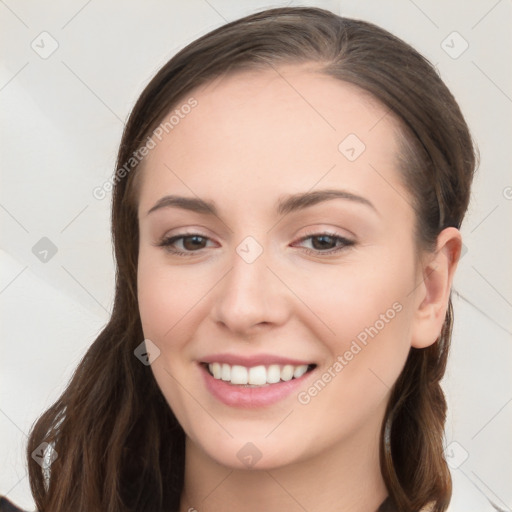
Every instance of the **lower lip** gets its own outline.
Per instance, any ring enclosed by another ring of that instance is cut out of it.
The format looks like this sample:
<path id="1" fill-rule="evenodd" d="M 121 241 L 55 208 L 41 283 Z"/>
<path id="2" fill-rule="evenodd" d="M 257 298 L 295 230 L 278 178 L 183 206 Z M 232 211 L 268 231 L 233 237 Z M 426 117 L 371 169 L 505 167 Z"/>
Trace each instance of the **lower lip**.
<path id="1" fill-rule="evenodd" d="M 289 381 L 257 387 L 245 387 L 241 385 L 234 385 L 222 380 L 214 378 L 203 365 L 199 365 L 207 388 L 213 396 L 226 405 L 234 407 L 247 408 L 254 408 L 268 406 L 276 403 L 286 398 L 303 385 L 305 380 L 315 371 L 313 370 L 308 372 L 299 378 L 296 378 Z"/>

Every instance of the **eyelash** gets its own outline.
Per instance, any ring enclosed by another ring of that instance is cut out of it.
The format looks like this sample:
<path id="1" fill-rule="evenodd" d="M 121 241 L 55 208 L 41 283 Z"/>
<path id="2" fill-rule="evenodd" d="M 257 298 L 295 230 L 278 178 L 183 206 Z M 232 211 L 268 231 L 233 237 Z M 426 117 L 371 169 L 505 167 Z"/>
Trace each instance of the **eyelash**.
<path id="1" fill-rule="evenodd" d="M 337 242 L 341 242 L 342 246 L 325 251 L 321 251 L 316 249 L 304 249 L 307 254 L 311 254 L 317 256 L 326 256 L 334 254 L 346 249 L 351 246 L 354 246 L 356 242 L 329 231 L 320 233 L 316 232 L 308 233 L 304 236 L 300 238 L 297 242 L 303 242 L 308 239 L 326 236 L 332 238 Z M 196 237 L 198 237 L 209 240 L 209 238 L 199 233 L 185 233 L 174 236 L 163 238 L 157 245 L 174 255 L 186 257 L 193 256 L 201 250 L 202 248 L 197 251 L 181 251 L 172 247 L 172 244 L 181 239 Z"/>

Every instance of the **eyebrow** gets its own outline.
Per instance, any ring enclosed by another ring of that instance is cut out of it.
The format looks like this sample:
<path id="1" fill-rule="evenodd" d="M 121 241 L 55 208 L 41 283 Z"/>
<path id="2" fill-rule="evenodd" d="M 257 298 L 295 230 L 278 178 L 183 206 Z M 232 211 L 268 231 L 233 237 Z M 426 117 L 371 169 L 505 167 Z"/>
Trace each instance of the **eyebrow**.
<path id="1" fill-rule="evenodd" d="M 369 200 L 365 198 L 347 191 L 332 189 L 327 189 L 294 194 L 280 198 L 277 204 L 277 212 L 280 216 L 307 208 L 322 202 L 334 199 L 343 199 L 366 206 L 378 214 L 379 213 L 373 204 Z M 187 197 L 175 195 L 166 195 L 157 201 L 153 207 L 147 213 L 147 215 L 162 208 L 175 207 L 191 211 L 202 214 L 220 216 L 214 202 L 192 197 Z"/>

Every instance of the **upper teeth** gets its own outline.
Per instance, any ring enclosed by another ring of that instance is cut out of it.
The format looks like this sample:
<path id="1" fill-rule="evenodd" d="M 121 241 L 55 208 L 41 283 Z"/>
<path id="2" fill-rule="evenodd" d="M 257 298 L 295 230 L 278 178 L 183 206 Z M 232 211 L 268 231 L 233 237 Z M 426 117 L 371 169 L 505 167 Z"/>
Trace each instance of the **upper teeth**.
<path id="1" fill-rule="evenodd" d="M 308 370 L 308 365 L 301 365 L 297 366 L 291 365 L 286 365 L 282 366 L 274 364 L 267 367 L 262 365 L 248 368 L 243 366 L 215 362 L 208 364 L 209 371 L 215 379 L 222 380 L 241 385 L 245 384 L 254 385 L 261 385 L 278 383 L 280 380 L 285 381 L 300 377 Z"/>

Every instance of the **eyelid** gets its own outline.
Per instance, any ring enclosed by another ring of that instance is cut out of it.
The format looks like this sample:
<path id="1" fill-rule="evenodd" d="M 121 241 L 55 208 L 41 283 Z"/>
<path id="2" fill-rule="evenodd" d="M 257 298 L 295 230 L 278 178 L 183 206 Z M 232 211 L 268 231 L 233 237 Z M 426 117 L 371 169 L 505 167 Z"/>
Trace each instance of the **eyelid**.
<path id="1" fill-rule="evenodd" d="M 310 237 L 320 236 L 324 235 L 339 238 L 348 241 L 355 241 L 355 235 L 346 236 L 334 230 L 330 229 L 312 229 L 308 228 L 305 233 L 299 238 L 298 237 L 297 241 L 301 241 Z"/>

